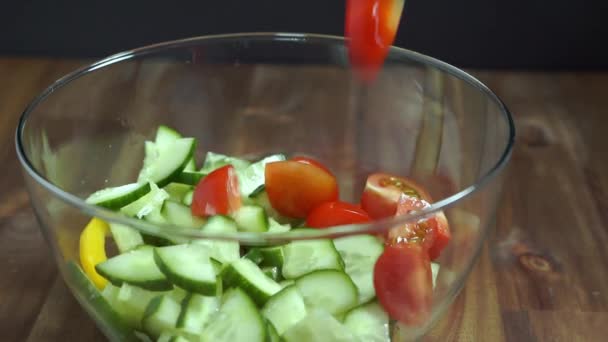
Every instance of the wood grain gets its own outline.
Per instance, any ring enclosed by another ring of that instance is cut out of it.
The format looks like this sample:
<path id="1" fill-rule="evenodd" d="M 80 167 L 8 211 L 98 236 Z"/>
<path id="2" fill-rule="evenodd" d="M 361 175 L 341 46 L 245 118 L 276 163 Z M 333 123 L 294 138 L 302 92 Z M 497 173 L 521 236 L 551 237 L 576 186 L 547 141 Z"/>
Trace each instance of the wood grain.
<path id="1" fill-rule="evenodd" d="M 515 116 L 519 134 L 496 219 L 495 227 L 465 287 L 448 312 L 425 339 L 429 341 L 602 341 L 608 338 L 608 163 L 608 108 L 606 104 L 608 73 L 537 73 L 478 71 L 474 73 L 505 101 Z M 4 174 L 0 181 L 0 269 L 4 270 L 0 282 L 0 341 L 60 341 L 77 340 L 102 341 L 103 337 L 69 293 L 55 267 L 28 202 L 14 148 L 14 131 L 19 115 L 29 100 L 52 80 L 82 63 L 78 61 L 0 58 L 0 153 Z M 248 95 L 256 99 L 257 105 L 249 115 L 262 115 L 267 88 L 260 88 Z M 343 88 L 328 95 L 318 91 L 317 96 L 342 96 L 344 106 L 351 106 L 354 89 Z M 352 126 L 335 127 L 346 142 L 352 139 Z M 260 82 L 260 78 L 272 78 L 272 73 L 248 75 L 250 82 Z M 312 73 L 310 87 L 315 90 L 322 77 Z M 382 123 L 375 123 L 377 129 L 382 129 Z M 279 84 L 274 91 L 281 91 Z"/>

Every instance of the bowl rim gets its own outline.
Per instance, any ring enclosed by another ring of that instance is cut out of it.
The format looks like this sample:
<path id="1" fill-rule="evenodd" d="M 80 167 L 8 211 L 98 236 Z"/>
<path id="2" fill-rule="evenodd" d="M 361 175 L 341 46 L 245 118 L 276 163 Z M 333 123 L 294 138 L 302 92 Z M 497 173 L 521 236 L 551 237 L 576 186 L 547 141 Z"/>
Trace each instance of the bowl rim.
<path id="1" fill-rule="evenodd" d="M 137 228 L 143 232 L 161 236 L 189 238 L 207 238 L 233 240 L 255 244 L 260 243 L 283 242 L 292 240 L 324 238 L 366 233 L 377 233 L 398 225 L 422 219 L 451 206 L 462 199 L 473 194 L 497 177 L 510 161 L 515 140 L 515 125 L 510 111 L 497 95 L 479 80 L 466 72 L 452 65 L 429 56 L 403 48 L 392 46 L 390 52 L 395 52 L 409 60 L 438 69 L 471 85 L 495 103 L 507 122 L 509 134 L 505 148 L 497 162 L 474 182 L 461 190 L 430 204 L 427 208 L 410 214 L 374 221 L 370 223 L 338 226 L 320 230 L 302 232 L 268 233 L 256 233 L 244 232 L 216 234 L 202 232 L 194 227 L 185 228 L 167 224 L 155 224 L 122 215 L 114 211 L 86 203 L 84 199 L 61 189 L 41 175 L 31 163 L 24 150 L 22 134 L 29 116 L 35 108 L 56 90 L 85 75 L 113 64 L 169 49 L 213 41 L 219 41 L 229 39 L 267 39 L 271 41 L 291 41 L 305 43 L 310 40 L 318 40 L 328 44 L 344 44 L 348 39 L 339 36 L 309 33 L 273 32 L 245 32 L 199 36 L 162 42 L 117 53 L 74 70 L 53 82 L 27 105 L 20 118 L 15 135 L 15 143 L 17 156 L 23 168 L 36 182 L 62 201 L 91 216 Z"/>

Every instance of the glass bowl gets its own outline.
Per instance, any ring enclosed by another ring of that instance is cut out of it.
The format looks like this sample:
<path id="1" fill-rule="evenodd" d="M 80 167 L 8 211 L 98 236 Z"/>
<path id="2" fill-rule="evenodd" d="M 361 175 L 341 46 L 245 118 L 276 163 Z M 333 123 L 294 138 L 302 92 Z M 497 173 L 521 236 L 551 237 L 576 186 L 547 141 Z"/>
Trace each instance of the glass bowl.
<path id="1" fill-rule="evenodd" d="M 110 223 L 123 223 L 146 234 L 185 238 L 237 240 L 243 245 L 278 244 L 298 239 L 318 239 L 346 235 L 381 234 L 394 227 L 445 212 L 453 238 L 437 261 L 441 265 L 433 293 L 432 312 L 422 324 L 413 326 L 391 321 L 390 336 L 394 341 L 416 339 L 426 334 L 458 294 L 478 256 L 493 217 L 501 187 L 503 171 L 509 159 L 514 141 L 514 126 L 507 108 L 486 86 L 468 74 L 448 64 L 414 52 L 393 47 L 375 83 L 361 84 L 347 62 L 346 41 L 341 37 L 286 33 L 250 33 L 200 37 L 168 42 L 116 54 L 71 73 L 52 84 L 29 105 L 22 116 L 16 134 L 17 153 L 39 224 L 65 281 L 75 297 L 111 341 L 132 338 L 133 330 L 116 321 L 112 310 L 80 270 L 79 235 L 93 216 Z M 206 234 L 195 228 L 156 225 L 85 203 L 84 199 L 98 189 L 135 182 L 142 163 L 145 141 L 152 139 L 158 125 L 167 125 L 199 141 L 195 156 L 200 162 L 207 151 L 253 158 L 279 152 L 315 156 L 333 171 L 338 181 L 341 200 L 358 203 L 368 174 L 379 171 L 410 177 L 426 188 L 436 201 L 423 210 L 367 224 L 349 225 L 303 233 L 290 232 L 272 235 L 258 233 Z"/>

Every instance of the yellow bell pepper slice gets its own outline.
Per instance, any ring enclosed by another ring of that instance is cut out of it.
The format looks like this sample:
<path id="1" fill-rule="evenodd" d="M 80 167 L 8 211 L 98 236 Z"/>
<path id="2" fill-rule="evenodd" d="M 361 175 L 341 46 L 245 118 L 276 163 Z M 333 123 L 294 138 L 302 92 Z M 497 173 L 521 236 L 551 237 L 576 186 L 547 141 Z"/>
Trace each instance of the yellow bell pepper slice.
<path id="1" fill-rule="evenodd" d="M 79 246 L 80 248 L 80 262 L 84 271 L 99 290 L 103 289 L 107 283 L 107 279 L 98 274 L 95 268 L 96 265 L 107 260 L 105 248 L 105 240 L 106 236 L 109 232 L 109 225 L 104 221 L 94 217 L 87 225 L 82 232 L 80 236 Z"/>

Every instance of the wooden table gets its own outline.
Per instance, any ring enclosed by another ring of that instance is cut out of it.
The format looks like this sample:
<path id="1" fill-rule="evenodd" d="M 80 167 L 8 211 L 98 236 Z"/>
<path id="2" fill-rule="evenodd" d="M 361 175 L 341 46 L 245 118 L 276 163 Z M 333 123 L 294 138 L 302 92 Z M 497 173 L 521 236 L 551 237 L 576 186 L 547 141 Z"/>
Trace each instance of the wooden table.
<path id="1" fill-rule="evenodd" d="M 519 134 L 505 190 L 497 216 L 495 229 L 465 287 L 448 314 L 433 331 L 428 340 L 489 341 L 599 341 L 608 339 L 608 155 L 608 73 L 536 73 L 493 71 L 479 71 L 474 73 L 503 99 L 514 113 Z M 51 341 L 104 340 L 102 336 L 73 298 L 59 276 L 29 204 L 14 149 L 14 131 L 19 115 L 29 100 L 57 77 L 81 64 L 77 61 L 3 58 L 0 62 L 0 152 L 4 175 L 0 180 L 0 268 L 0 341 Z"/>

